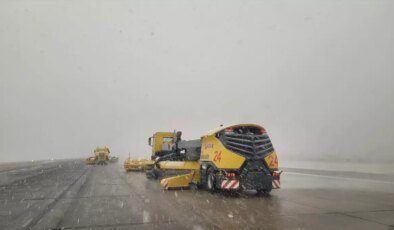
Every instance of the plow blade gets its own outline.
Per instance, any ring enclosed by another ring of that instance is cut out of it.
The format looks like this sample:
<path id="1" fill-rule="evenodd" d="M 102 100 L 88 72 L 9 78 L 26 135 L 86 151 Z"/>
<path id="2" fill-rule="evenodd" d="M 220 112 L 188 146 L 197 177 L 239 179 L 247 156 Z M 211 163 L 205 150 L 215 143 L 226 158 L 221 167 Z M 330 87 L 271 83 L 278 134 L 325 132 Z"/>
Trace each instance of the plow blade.
<path id="1" fill-rule="evenodd" d="M 200 163 L 197 161 L 163 161 L 159 163 L 160 168 L 163 169 L 167 169 L 172 170 L 170 169 L 177 170 L 199 170 L 200 166 Z"/>
<path id="2" fill-rule="evenodd" d="M 165 178 L 161 180 L 160 184 L 163 188 L 164 189 L 168 190 L 169 189 L 175 189 L 188 188 L 192 184 L 198 184 L 200 181 L 200 175 L 199 170 L 193 170 L 192 172 L 187 174 L 179 175 L 172 177 Z"/>
<path id="3" fill-rule="evenodd" d="M 154 161 L 150 160 L 142 159 L 127 159 L 124 163 L 124 167 L 126 171 L 142 171 L 146 169 L 146 167 L 150 166 L 154 164 Z"/>

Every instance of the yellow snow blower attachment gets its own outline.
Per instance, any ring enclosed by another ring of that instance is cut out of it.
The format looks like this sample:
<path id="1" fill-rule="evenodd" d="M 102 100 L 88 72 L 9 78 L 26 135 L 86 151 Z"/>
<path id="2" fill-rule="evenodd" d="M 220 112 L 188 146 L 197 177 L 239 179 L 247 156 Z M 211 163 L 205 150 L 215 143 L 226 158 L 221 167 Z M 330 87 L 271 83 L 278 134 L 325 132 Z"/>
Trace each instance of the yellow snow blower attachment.
<path id="1" fill-rule="evenodd" d="M 135 159 L 128 157 L 124 162 L 124 168 L 127 172 L 130 171 L 143 171 L 147 168 L 146 167 L 154 164 L 154 161 L 146 159 Z"/>
<path id="2" fill-rule="evenodd" d="M 96 164 L 96 157 L 89 157 L 85 160 L 85 164 L 88 165 L 92 165 Z"/>

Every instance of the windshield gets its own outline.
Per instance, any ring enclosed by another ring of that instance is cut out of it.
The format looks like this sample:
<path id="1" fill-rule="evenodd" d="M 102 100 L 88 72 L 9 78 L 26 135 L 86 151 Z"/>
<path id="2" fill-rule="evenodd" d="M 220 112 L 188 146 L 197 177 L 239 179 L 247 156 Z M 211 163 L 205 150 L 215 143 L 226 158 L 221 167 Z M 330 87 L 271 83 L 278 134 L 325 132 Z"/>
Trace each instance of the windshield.
<path id="1" fill-rule="evenodd" d="M 164 137 L 163 140 L 163 142 L 173 142 L 174 138 L 172 137 Z"/>

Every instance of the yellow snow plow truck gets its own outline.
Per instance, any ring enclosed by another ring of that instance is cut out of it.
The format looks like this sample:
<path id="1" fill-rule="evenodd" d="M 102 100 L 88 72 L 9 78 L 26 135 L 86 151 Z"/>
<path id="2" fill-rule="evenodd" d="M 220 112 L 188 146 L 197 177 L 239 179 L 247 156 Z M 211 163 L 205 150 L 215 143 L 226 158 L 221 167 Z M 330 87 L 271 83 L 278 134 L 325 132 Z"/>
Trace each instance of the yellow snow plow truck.
<path id="1" fill-rule="evenodd" d="M 229 190 L 234 191 L 251 190 L 255 190 L 259 193 L 268 193 L 273 189 L 280 188 L 280 177 L 281 171 L 278 170 L 278 159 L 270 139 L 265 129 L 261 126 L 253 124 L 240 124 L 220 128 L 203 135 L 200 139 L 188 141 L 181 140 L 181 134 L 179 131 L 174 137 L 174 142 L 171 150 L 164 155 L 155 159 L 155 163 L 151 169 L 146 171 L 148 178 L 158 178 L 163 174 L 162 172 L 168 170 L 183 172 L 171 177 L 164 177 L 159 184 L 165 189 L 172 189 L 194 187 L 202 187 L 212 192 L 218 190 Z"/>
<path id="2" fill-rule="evenodd" d="M 94 156 L 92 157 L 87 158 L 85 161 L 86 164 L 91 165 L 96 165 L 94 164 L 102 165 L 106 165 L 109 158 L 110 151 L 108 147 L 102 147 L 104 148 L 97 147 L 94 151 Z"/>

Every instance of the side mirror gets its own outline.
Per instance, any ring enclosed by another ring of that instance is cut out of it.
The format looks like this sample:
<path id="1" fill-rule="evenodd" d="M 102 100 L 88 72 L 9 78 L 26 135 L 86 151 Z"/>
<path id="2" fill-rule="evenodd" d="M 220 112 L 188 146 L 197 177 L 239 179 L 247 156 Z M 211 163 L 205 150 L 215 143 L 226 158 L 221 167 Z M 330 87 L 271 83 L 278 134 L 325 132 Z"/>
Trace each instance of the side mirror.
<path id="1" fill-rule="evenodd" d="M 175 142 L 179 142 L 181 140 L 182 132 L 181 131 L 177 131 L 175 137 L 176 135 L 176 139 Z"/>
<path id="2" fill-rule="evenodd" d="M 149 137 L 148 142 L 149 146 L 152 146 L 152 137 Z"/>

